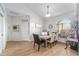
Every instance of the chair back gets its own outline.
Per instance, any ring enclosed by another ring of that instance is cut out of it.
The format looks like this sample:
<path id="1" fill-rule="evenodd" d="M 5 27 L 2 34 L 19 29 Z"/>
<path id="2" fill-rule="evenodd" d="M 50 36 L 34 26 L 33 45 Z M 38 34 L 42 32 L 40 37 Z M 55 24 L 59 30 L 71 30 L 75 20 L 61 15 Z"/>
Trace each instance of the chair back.
<path id="1" fill-rule="evenodd" d="M 40 40 L 39 35 L 35 34 L 33 34 L 34 42 L 38 44 L 40 44 Z"/>
<path id="2" fill-rule="evenodd" d="M 54 41 L 55 40 L 55 36 L 54 32 L 51 36 L 51 41 Z"/>
<path id="3" fill-rule="evenodd" d="M 56 33 L 55 36 L 56 34 L 55 39 L 56 40 L 58 40 L 58 35 L 60 34 Z"/>

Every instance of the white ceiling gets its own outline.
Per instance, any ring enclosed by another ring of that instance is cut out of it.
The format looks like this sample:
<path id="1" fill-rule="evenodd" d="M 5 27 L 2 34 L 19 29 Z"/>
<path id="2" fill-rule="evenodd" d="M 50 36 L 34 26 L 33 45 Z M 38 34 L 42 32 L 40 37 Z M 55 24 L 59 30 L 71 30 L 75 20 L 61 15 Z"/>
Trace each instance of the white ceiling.
<path id="1" fill-rule="evenodd" d="M 22 7 L 27 8 L 31 10 L 37 14 L 42 17 L 45 17 L 46 11 L 47 10 L 46 7 L 48 4 L 50 7 L 50 11 L 51 17 L 60 15 L 68 13 L 72 13 L 76 12 L 76 4 L 72 3 L 48 3 L 50 4 L 46 3 L 17 3 L 19 4 L 15 3 L 10 4 L 12 3 L 8 4 L 5 4 L 6 8 L 8 8 L 8 9 L 15 6 Z M 24 8 L 20 8 L 22 9 Z M 15 14 L 16 14 L 16 13 L 15 12 Z"/>

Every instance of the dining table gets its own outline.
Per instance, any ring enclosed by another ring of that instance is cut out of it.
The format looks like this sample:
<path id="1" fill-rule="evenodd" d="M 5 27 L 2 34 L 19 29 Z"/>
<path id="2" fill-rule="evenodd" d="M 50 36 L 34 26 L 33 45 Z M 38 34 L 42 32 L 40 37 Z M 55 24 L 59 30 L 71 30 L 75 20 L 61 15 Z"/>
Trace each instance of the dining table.
<path id="1" fill-rule="evenodd" d="M 47 41 L 50 37 L 51 39 L 51 35 L 43 35 L 39 36 L 41 39 L 45 40 L 45 47 L 47 47 Z"/>

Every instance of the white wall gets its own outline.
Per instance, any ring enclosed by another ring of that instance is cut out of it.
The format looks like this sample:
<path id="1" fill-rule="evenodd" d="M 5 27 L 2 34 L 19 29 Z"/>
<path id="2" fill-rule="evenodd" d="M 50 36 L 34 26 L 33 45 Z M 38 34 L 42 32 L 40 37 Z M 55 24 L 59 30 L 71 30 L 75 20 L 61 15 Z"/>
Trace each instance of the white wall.
<path id="1" fill-rule="evenodd" d="M 32 38 L 32 33 L 40 33 L 42 31 L 43 21 L 42 18 L 38 16 L 36 13 L 33 12 L 27 8 L 23 8 L 23 7 L 17 7 L 17 6 L 9 8 L 11 10 L 22 14 L 21 14 L 30 16 L 30 39 L 29 40 L 32 40 L 33 38 Z M 16 17 L 11 17 L 11 16 L 9 16 L 7 17 L 8 23 L 10 27 L 11 25 L 14 22 L 14 23 L 19 23 L 20 24 L 20 21 L 19 20 L 17 21 L 17 18 Z M 17 41 L 15 38 L 16 37 L 16 35 L 18 35 L 17 37 L 18 37 L 18 41 L 22 38 L 20 38 L 21 36 L 19 35 L 20 33 L 17 34 L 16 32 L 15 36 L 13 37 L 13 35 L 11 34 L 11 31 L 9 32 L 9 29 L 8 32 L 10 33 L 8 34 L 9 36 L 8 39 L 9 41 L 12 41 L 14 40 Z M 10 38 L 10 37 L 13 37 L 13 38 Z M 34 25 L 36 25 L 35 27 Z M 16 19 L 14 20 L 14 19 Z M 13 39 L 14 38 L 14 39 Z"/>
<path id="2" fill-rule="evenodd" d="M 8 39 L 9 41 L 13 40 L 13 41 L 17 40 L 21 40 L 21 36 L 19 35 L 22 33 L 18 32 L 14 32 L 12 28 L 14 24 L 15 25 L 21 24 L 21 21 L 19 17 L 7 16 L 8 28 Z"/>
<path id="3" fill-rule="evenodd" d="M 7 15 L 7 23 L 8 23 L 8 41 L 25 41 L 26 40 L 26 41 L 29 40 L 29 28 L 30 26 L 29 26 L 29 18 L 23 16 L 9 16 L 9 15 Z M 14 25 L 19 25 L 19 31 L 14 31 L 13 28 Z M 27 37 L 25 39 L 23 39 L 24 37 L 23 37 L 23 33 L 26 33 L 25 36 Z M 24 30 L 26 28 L 26 30 Z M 25 28 L 22 28 L 25 27 Z M 25 20 L 27 20 L 25 21 Z M 25 23 L 25 24 L 24 23 Z M 24 24 L 24 25 L 23 25 Z"/>

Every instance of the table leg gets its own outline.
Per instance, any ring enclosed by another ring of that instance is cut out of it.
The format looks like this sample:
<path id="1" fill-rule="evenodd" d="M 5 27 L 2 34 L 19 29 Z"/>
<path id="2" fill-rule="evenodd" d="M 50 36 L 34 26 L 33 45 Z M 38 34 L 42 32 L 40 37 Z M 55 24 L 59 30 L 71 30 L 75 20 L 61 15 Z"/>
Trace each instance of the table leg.
<path id="1" fill-rule="evenodd" d="M 46 48 L 47 46 L 47 39 L 46 41 Z"/>
<path id="2" fill-rule="evenodd" d="M 68 41 L 66 41 L 66 45 L 65 49 L 67 49 L 68 45 Z"/>
<path id="3" fill-rule="evenodd" d="M 47 41 L 46 39 L 44 45 L 46 46 L 44 46 L 46 49 L 47 45 Z"/>

